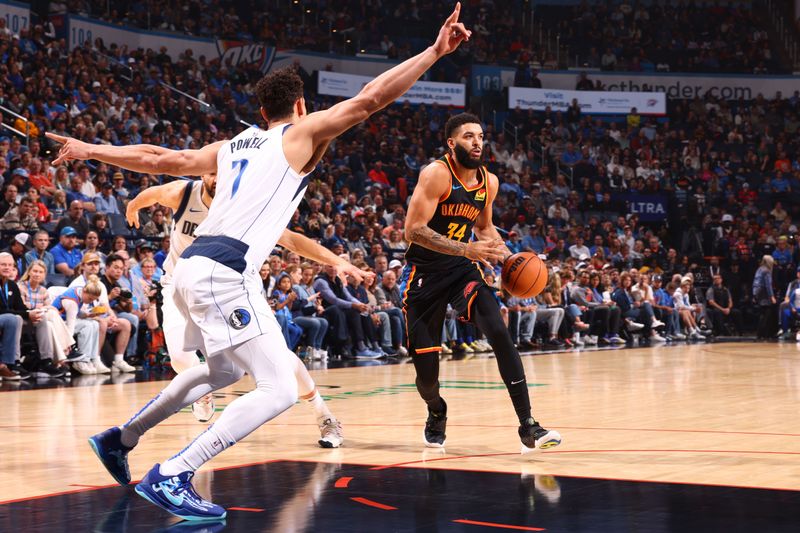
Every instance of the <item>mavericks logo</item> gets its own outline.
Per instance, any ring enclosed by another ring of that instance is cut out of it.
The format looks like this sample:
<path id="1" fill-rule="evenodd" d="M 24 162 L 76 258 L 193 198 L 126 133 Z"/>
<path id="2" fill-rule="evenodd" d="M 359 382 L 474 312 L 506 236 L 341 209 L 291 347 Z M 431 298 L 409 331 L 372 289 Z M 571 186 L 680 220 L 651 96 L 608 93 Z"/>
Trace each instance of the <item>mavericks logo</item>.
<path id="1" fill-rule="evenodd" d="M 230 326 L 237 330 L 243 329 L 249 324 L 251 320 L 251 316 L 249 311 L 243 308 L 236 308 L 229 317 L 228 322 Z"/>

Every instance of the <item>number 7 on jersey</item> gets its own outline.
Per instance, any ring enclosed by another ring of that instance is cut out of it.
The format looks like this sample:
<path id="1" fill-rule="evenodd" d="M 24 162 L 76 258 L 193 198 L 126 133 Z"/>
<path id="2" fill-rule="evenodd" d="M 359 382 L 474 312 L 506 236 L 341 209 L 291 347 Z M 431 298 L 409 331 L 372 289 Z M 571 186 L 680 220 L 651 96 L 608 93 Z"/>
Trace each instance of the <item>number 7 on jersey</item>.
<path id="1" fill-rule="evenodd" d="M 239 169 L 238 173 L 235 178 L 233 183 L 232 190 L 231 198 L 233 198 L 237 192 L 239 187 L 240 181 L 244 172 L 248 165 L 249 161 L 246 159 L 240 159 L 232 162 L 232 170 L 235 172 L 238 164 Z"/>

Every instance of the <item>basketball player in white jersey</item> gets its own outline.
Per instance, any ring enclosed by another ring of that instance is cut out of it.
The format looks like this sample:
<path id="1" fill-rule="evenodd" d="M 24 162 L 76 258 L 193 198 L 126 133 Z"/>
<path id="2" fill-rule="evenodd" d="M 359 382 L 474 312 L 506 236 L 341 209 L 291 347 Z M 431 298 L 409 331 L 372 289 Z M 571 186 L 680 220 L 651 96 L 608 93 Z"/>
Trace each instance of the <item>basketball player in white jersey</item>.
<path id="1" fill-rule="evenodd" d="M 178 373 L 201 363 L 196 352 L 183 350 L 183 338 L 186 322 L 173 302 L 172 272 L 179 257 L 195 240 L 194 230 L 207 218 L 208 210 L 215 193 L 216 175 L 205 175 L 202 180 L 177 180 L 170 183 L 145 189 L 127 205 L 126 216 L 130 225 L 139 228 L 139 211 L 156 204 L 172 209 L 173 215 L 170 236 L 170 249 L 164 264 L 165 276 L 161 279 L 163 301 L 162 308 L 164 336 L 173 369 Z M 311 406 L 315 413 L 321 436 L 318 442 L 323 448 L 338 448 L 343 442 L 343 435 L 339 421 L 331 414 L 308 371 L 300 359 L 295 356 L 294 361 L 299 397 Z M 320 244 L 286 229 L 278 242 L 299 254 L 310 248 L 321 248 Z M 209 393 L 192 405 L 192 412 L 199 421 L 206 422 L 214 416 L 213 395 Z M 303 245 L 303 249 L 291 249 L 291 244 L 299 240 Z"/>
<path id="2" fill-rule="evenodd" d="M 226 510 L 198 496 L 190 480 L 200 466 L 293 405 L 298 395 L 291 357 L 276 319 L 265 299 L 259 297 L 261 282 L 258 271 L 280 238 L 302 198 L 311 173 L 326 152 L 333 139 L 401 97 L 437 60 L 456 49 L 470 34 L 458 20 L 460 7 L 458 3 L 431 47 L 375 78 L 356 96 L 323 111 L 307 115 L 301 77 L 292 69 L 282 69 L 264 76 L 255 87 L 268 130 L 251 127 L 229 141 L 221 141 L 197 150 L 157 152 L 145 145 L 117 148 L 50 136 L 64 145 L 53 165 L 73 159 L 94 159 L 137 172 L 178 176 L 217 174 L 217 191 L 206 220 L 196 229 L 197 240 L 185 250 L 173 271 L 175 302 L 187 321 L 183 349 L 204 351 L 208 364 L 195 366 L 177 375 L 164 390 L 121 427 L 113 427 L 89 440 L 111 475 L 124 484 L 131 480 L 126 456 L 147 430 L 210 392 L 237 382 L 246 371 L 254 379 L 256 388 L 228 405 L 214 424 L 176 455 L 151 469 L 136 487 L 136 493 L 175 515 L 188 520 L 212 520 L 225 518 Z M 340 268 L 345 273 L 363 279 L 361 271 L 328 251 L 324 254 L 315 250 L 306 257 Z"/>

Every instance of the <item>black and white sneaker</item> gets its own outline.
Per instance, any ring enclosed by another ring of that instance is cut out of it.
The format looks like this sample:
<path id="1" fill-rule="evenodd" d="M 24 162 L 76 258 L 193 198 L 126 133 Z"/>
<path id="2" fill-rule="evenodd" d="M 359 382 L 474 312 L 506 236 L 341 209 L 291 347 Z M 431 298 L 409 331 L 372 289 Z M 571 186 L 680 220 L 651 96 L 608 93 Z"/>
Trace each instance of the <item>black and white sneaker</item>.
<path id="1" fill-rule="evenodd" d="M 447 408 L 445 401 L 441 399 L 443 407 L 442 412 L 435 413 L 428 408 L 428 416 L 424 430 L 424 440 L 426 447 L 437 448 L 443 448 L 445 443 L 446 435 L 445 435 L 447 416 L 446 418 Z"/>
<path id="2" fill-rule="evenodd" d="M 57 378 L 64 377 L 66 373 L 64 369 L 56 366 L 51 359 L 42 359 L 37 364 L 31 375 L 36 378 Z"/>
<path id="3" fill-rule="evenodd" d="M 534 451 L 536 449 L 548 449 L 559 445 L 562 440 L 560 433 L 554 430 L 547 430 L 539 425 L 533 418 L 530 418 L 520 425 L 518 432 L 522 443 L 521 453 L 524 454 Z"/>
<path id="4" fill-rule="evenodd" d="M 86 361 L 89 359 L 87 355 L 83 354 L 82 352 L 78 350 L 77 345 L 73 345 L 66 357 L 67 362 L 72 363 L 82 361 Z"/>
<path id="5" fill-rule="evenodd" d="M 30 379 L 33 377 L 30 372 L 28 372 L 21 364 L 18 363 L 14 364 L 8 364 L 9 371 L 10 370 L 18 375 L 21 380 L 25 380 Z"/>

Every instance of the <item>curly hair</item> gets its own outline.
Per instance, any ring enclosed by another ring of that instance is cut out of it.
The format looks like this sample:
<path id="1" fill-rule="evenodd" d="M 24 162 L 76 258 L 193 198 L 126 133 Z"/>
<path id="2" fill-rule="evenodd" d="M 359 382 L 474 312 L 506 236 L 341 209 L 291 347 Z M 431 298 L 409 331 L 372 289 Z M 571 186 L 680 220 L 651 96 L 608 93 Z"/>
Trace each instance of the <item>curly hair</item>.
<path id="1" fill-rule="evenodd" d="M 445 138 L 451 138 L 456 130 L 465 124 L 475 123 L 480 125 L 481 123 L 480 119 L 475 115 L 470 113 L 463 113 L 451 117 L 445 124 Z"/>
<path id="2" fill-rule="evenodd" d="M 279 120 L 292 115 L 294 103 L 303 96 L 303 81 L 294 68 L 290 66 L 273 71 L 263 77 L 256 85 L 256 93 L 261 107 L 267 116 L 269 120 Z"/>

